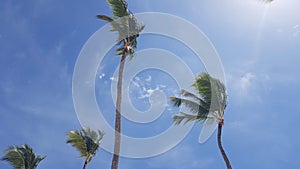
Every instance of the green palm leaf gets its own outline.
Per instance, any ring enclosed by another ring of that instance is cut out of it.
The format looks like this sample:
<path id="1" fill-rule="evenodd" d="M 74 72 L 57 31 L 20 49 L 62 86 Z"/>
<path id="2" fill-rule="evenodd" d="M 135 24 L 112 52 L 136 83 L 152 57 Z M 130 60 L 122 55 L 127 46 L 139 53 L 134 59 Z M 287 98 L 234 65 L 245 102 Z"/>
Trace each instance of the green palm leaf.
<path id="1" fill-rule="evenodd" d="M 97 15 L 97 18 L 110 22 L 110 23 L 112 27 L 111 31 L 117 31 L 119 36 L 117 41 L 117 45 L 119 45 L 122 41 L 125 45 L 127 41 L 131 43 L 129 43 L 130 48 L 131 49 L 126 52 L 126 56 L 128 53 L 132 59 L 135 53 L 134 50 L 137 46 L 137 38 L 139 37 L 139 33 L 144 29 L 144 25 L 138 22 L 136 18 L 134 16 L 127 8 L 127 4 L 125 1 L 121 0 L 107 0 L 108 3 L 111 7 L 111 9 L 113 13 L 113 17 L 109 17 L 104 15 Z M 123 54 L 124 46 L 121 47 L 122 51 L 117 51 L 117 56 L 121 56 Z"/>
<path id="2" fill-rule="evenodd" d="M 213 78 L 207 73 L 203 73 L 196 77 L 195 81 L 192 85 L 197 92 L 200 97 L 197 96 L 197 95 L 182 89 L 180 93 L 183 97 L 183 98 L 174 97 L 170 97 L 170 101 L 173 102 L 174 106 L 178 107 L 183 106 L 187 108 L 192 114 L 188 114 L 181 112 L 174 116 L 173 117 L 174 123 L 177 125 L 183 122 L 186 123 L 192 121 L 201 121 L 205 120 L 208 116 L 209 112 L 218 112 L 218 114 L 221 118 L 226 107 L 226 100 L 227 96 L 224 84 L 217 79 Z"/>
<path id="3" fill-rule="evenodd" d="M 210 111 L 214 112 L 217 111 L 219 112 L 224 110 L 226 107 L 226 99 L 227 97 L 225 88 L 224 84 L 217 79 L 213 78 L 208 74 L 206 73 L 202 73 L 197 77 L 193 85 L 192 85 L 198 93 L 209 106 L 210 104 Z"/>
<path id="4" fill-rule="evenodd" d="M 206 102 L 202 99 L 196 95 L 183 89 L 181 89 L 180 94 L 184 97 L 189 98 L 196 101 L 196 102 L 200 102 L 198 103 L 206 109 L 209 110 L 210 106 L 211 105 L 206 104 L 208 103 Z"/>
<path id="5" fill-rule="evenodd" d="M 107 16 L 103 15 L 97 15 L 96 14 L 97 18 L 110 22 L 114 21 L 113 20 L 113 19 Z"/>
<path id="6" fill-rule="evenodd" d="M 12 165 L 14 169 L 35 169 L 38 165 L 46 156 L 41 157 L 36 155 L 30 147 L 30 146 L 26 144 L 22 146 L 12 146 L 7 149 L 4 156 L 1 160 L 7 161 L 8 162 Z"/>
<path id="7" fill-rule="evenodd" d="M 110 4 L 111 8 L 112 12 L 113 10 L 113 15 L 116 17 L 122 17 L 127 15 L 130 13 L 127 10 L 127 3 L 121 0 L 107 0 L 107 3 Z"/>
<path id="8" fill-rule="evenodd" d="M 193 114 L 198 114 L 200 116 L 206 116 L 208 114 L 209 110 L 202 106 L 198 103 L 187 99 L 174 97 L 170 97 L 171 102 L 173 102 L 175 107 L 176 106 L 179 107 L 183 105 L 184 106 L 190 110 Z"/>
<path id="9" fill-rule="evenodd" d="M 194 88 L 197 92 L 203 99 L 204 101 L 210 105 L 211 101 L 211 92 L 212 94 L 210 79 L 211 79 L 209 75 L 206 73 L 202 73 L 204 74 L 200 74 L 197 78 L 196 76 L 196 79 L 192 86 L 194 87 Z"/>
<path id="10" fill-rule="evenodd" d="M 80 157 L 86 157 L 86 161 L 89 163 L 94 155 L 95 155 L 98 149 L 104 134 L 102 131 L 98 130 L 97 132 L 90 129 L 91 128 L 86 128 L 79 131 L 80 130 L 74 130 L 67 133 L 67 141 L 65 142 L 70 144 L 77 149 L 80 153 Z"/>
<path id="11" fill-rule="evenodd" d="M 77 149 L 80 153 L 80 157 L 83 157 L 87 155 L 87 150 L 86 146 L 85 141 L 80 131 L 74 130 L 75 131 L 71 131 L 68 133 L 67 134 L 68 139 L 66 143 L 69 143 L 70 144 Z"/>
<path id="12" fill-rule="evenodd" d="M 179 113 L 173 116 L 173 120 L 176 126 L 177 125 L 178 125 L 182 123 L 185 124 L 189 122 L 194 121 L 203 122 L 207 117 L 207 115 L 202 115 L 204 116 L 198 115 L 188 114 L 183 112 L 179 112 Z"/>

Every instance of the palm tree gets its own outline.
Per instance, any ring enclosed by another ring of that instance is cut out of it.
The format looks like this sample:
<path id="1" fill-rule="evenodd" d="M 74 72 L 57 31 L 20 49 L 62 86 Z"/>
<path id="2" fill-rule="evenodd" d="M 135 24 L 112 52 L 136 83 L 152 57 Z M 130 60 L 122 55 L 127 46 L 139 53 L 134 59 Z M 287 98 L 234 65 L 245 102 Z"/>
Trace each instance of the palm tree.
<path id="1" fill-rule="evenodd" d="M 224 123 L 223 117 L 227 102 L 226 103 L 227 98 L 226 91 L 225 87 L 223 83 L 216 79 L 211 77 L 208 73 L 203 73 L 196 77 L 195 81 L 192 86 L 197 91 L 196 95 L 185 90 L 181 90 L 181 94 L 183 98 L 174 97 L 170 97 L 171 102 L 173 102 L 176 107 L 185 106 L 192 114 L 181 112 L 173 116 L 174 123 L 177 125 L 193 121 L 202 122 L 210 118 L 216 118 L 218 121 L 218 131 L 217 138 L 219 149 L 225 162 L 228 169 L 232 169 L 230 162 L 225 152 L 221 143 L 221 139 L 222 127 Z"/>
<path id="2" fill-rule="evenodd" d="M 4 157 L 1 158 L 1 160 L 9 162 L 13 167 L 15 169 L 36 169 L 38 165 L 46 156 L 41 157 L 36 155 L 30 147 L 30 146 L 26 144 L 22 146 L 12 146 L 7 149 L 6 149 Z"/>
<path id="3" fill-rule="evenodd" d="M 66 143 L 69 143 L 74 147 L 80 152 L 80 157 L 85 157 L 85 161 L 84 164 L 83 169 L 85 169 L 87 165 L 92 159 L 93 157 L 96 153 L 99 147 L 101 141 L 104 135 L 104 133 L 99 130 L 97 131 L 99 132 L 94 131 L 89 128 L 84 128 L 86 129 L 81 129 L 80 131 L 76 130 L 71 131 L 67 133 L 67 136 L 68 138 Z"/>
<path id="4" fill-rule="evenodd" d="M 109 17 L 104 15 L 97 15 L 98 18 L 106 21 L 110 22 L 112 27 L 112 31 L 117 31 L 119 35 L 117 45 L 121 45 L 117 50 L 117 56 L 121 56 L 120 64 L 119 69 L 118 75 L 117 90 L 116 113 L 115 122 L 115 132 L 114 149 L 114 153 L 111 166 L 111 169 L 118 169 L 119 157 L 120 151 L 121 135 L 120 137 L 121 129 L 121 113 L 122 91 L 122 84 L 123 72 L 125 64 L 126 57 L 129 53 L 131 59 L 134 55 L 134 50 L 137 46 L 137 39 L 140 32 L 144 29 L 144 25 L 140 24 L 136 19 L 132 13 L 128 10 L 126 0 L 107 0 L 108 4 L 110 5 L 113 12 L 113 17 Z"/>

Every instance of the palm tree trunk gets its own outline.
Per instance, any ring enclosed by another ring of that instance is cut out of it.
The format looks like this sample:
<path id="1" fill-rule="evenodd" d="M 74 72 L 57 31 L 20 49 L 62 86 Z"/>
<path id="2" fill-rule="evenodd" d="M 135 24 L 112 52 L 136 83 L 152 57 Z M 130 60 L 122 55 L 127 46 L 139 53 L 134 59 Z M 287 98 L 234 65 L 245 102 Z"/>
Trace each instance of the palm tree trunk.
<path id="1" fill-rule="evenodd" d="M 87 157 L 84 163 L 83 169 L 86 169 L 87 163 Z"/>
<path id="2" fill-rule="evenodd" d="M 115 124 L 115 138 L 114 149 L 114 153 L 112 161 L 111 169 L 118 169 L 119 158 L 120 150 L 121 136 L 120 138 L 121 128 L 121 110 L 122 92 L 122 83 L 123 73 L 125 62 L 126 56 L 126 52 L 124 49 L 120 63 L 118 76 L 117 91 L 116 111 Z"/>
<path id="3" fill-rule="evenodd" d="M 217 136 L 218 144 L 219 149 L 225 162 L 227 167 L 227 169 L 232 169 L 230 162 L 223 148 L 221 141 L 222 128 L 223 124 L 223 119 L 219 122 L 218 127 L 218 132 Z"/>

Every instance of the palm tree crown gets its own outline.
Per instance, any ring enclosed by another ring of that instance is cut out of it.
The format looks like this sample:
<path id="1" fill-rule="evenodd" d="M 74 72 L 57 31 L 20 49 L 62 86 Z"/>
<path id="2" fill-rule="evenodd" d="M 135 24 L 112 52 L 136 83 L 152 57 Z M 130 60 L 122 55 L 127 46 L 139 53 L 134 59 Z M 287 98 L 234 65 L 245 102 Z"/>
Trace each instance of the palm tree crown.
<path id="1" fill-rule="evenodd" d="M 198 94 L 194 94 L 183 89 L 180 92 L 183 98 L 174 97 L 170 97 L 171 101 L 175 104 L 173 105 L 179 107 L 183 105 L 193 114 L 189 114 L 182 112 L 173 116 L 174 123 L 177 125 L 182 123 L 186 123 L 192 121 L 197 121 L 201 122 L 209 118 L 216 118 L 220 121 L 222 119 L 226 105 L 227 97 L 224 84 L 217 79 L 213 78 L 207 73 L 201 73 L 196 79 L 192 86 Z"/>
<path id="2" fill-rule="evenodd" d="M 80 130 L 74 130 L 67 133 L 67 143 L 71 144 L 74 147 L 80 152 L 80 157 L 84 157 L 86 158 L 84 167 L 91 161 L 93 157 L 96 153 L 99 147 L 101 141 L 104 135 L 104 133 L 99 130 L 97 131 L 99 132 L 94 131 L 89 128 L 87 128 Z"/>
<path id="3" fill-rule="evenodd" d="M 4 156 L 1 160 L 7 161 L 12 165 L 14 169 L 36 169 L 36 168 L 38 165 L 46 156 L 41 157 L 36 155 L 30 147 L 30 146 L 26 144 L 22 146 L 12 146 L 7 149 Z"/>
<path id="4" fill-rule="evenodd" d="M 112 27 L 111 31 L 117 31 L 119 36 L 118 39 L 117 45 L 120 45 L 122 41 L 124 45 L 117 49 L 117 56 L 122 56 L 122 55 L 125 49 L 127 55 L 128 53 L 132 58 L 134 55 L 134 50 L 137 46 L 137 38 L 139 37 L 139 33 L 144 29 L 144 25 L 138 22 L 131 11 L 128 10 L 126 1 L 122 0 L 107 0 L 107 3 L 111 5 L 111 9 L 113 12 L 113 17 L 109 17 L 105 15 L 97 15 L 98 18 L 106 21 L 110 22 Z"/>

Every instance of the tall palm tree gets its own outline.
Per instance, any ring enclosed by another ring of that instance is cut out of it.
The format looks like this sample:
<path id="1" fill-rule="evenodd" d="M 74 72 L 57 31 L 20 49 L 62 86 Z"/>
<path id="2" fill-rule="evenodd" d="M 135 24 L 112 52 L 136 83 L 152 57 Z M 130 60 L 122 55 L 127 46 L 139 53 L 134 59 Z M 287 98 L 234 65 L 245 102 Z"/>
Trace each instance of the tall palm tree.
<path id="1" fill-rule="evenodd" d="M 104 135 L 104 133 L 99 130 L 97 132 L 90 129 L 90 128 L 87 128 L 79 130 L 74 130 L 67 133 L 67 143 L 71 144 L 74 147 L 80 152 L 80 157 L 85 157 L 85 161 L 84 164 L 83 169 L 85 169 L 87 165 L 92 159 L 93 157 L 96 153 L 99 147 L 101 141 Z"/>
<path id="2" fill-rule="evenodd" d="M 106 21 L 110 22 L 112 27 L 112 31 L 117 31 L 119 35 L 117 45 L 121 46 L 117 50 L 117 56 L 121 56 L 120 64 L 119 69 L 118 75 L 117 90 L 116 113 L 115 122 L 115 130 L 114 153 L 112 161 L 111 169 L 118 169 L 119 157 L 120 151 L 121 135 L 120 137 L 121 129 L 121 113 L 122 91 L 122 84 L 123 72 L 127 55 L 130 55 L 131 59 L 134 55 L 134 50 L 137 46 L 137 39 L 140 32 L 144 29 L 144 25 L 140 24 L 134 16 L 133 13 L 128 10 L 126 0 L 107 0 L 107 2 L 111 7 L 113 13 L 113 17 L 109 17 L 104 15 L 97 15 L 98 18 Z"/>
<path id="3" fill-rule="evenodd" d="M 30 146 L 26 144 L 22 146 L 12 146 L 7 149 L 6 149 L 4 157 L 1 158 L 1 160 L 9 162 L 13 167 L 15 169 L 36 169 L 38 165 L 46 156 L 41 157 L 36 155 L 30 147 Z"/>
<path id="4" fill-rule="evenodd" d="M 195 81 L 192 86 L 196 90 L 197 94 L 194 94 L 185 90 L 181 90 L 181 94 L 183 98 L 174 97 L 170 97 L 171 102 L 173 102 L 176 107 L 185 106 L 192 114 L 181 112 L 173 116 L 174 123 L 177 125 L 193 121 L 202 122 L 210 118 L 216 118 L 218 121 L 218 132 L 217 136 L 218 146 L 224 160 L 228 169 L 232 169 L 230 162 L 225 152 L 221 143 L 221 139 L 222 127 L 224 123 L 223 117 L 227 102 L 227 97 L 224 84 L 217 79 L 213 78 L 207 73 L 203 73 L 196 77 Z"/>

